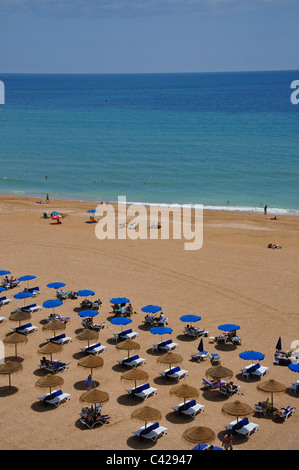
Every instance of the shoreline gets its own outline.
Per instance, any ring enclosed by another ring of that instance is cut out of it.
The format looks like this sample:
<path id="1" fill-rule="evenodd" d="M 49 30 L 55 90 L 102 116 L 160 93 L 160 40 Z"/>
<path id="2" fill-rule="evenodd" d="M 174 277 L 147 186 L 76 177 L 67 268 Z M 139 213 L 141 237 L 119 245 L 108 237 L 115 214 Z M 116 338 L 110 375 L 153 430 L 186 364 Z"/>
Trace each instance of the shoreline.
<path id="1" fill-rule="evenodd" d="M 74 198 L 58 196 L 50 200 L 50 203 L 55 202 L 64 202 L 62 201 L 73 203 L 88 203 L 96 205 L 104 204 L 107 202 L 113 206 L 120 204 L 150 207 L 170 208 L 173 206 L 181 208 L 187 207 L 193 209 L 197 207 L 202 207 L 204 211 L 249 214 L 257 214 L 264 215 L 264 207 L 256 207 L 227 205 L 223 206 L 219 205 L 205 205 L 193 203 L 166 203 L 162 202 L 156 203 L 152 202 L 132 201 L 121 202 L 115 201 L 96 201 L 92 199 L 74 199 Z M 299 209 L 291 209 L 268 207 L 267 211 L 267 215 L 280 216 L 286 216 L 299 217 Z M 0 193 L 0 198 L 26 198 L 30 200 L 34 200 L 38 204 L 45 205 L 46 201 L 41 199 L 39 200 L 33 195 L 18 195 L 14 194 Z"/>

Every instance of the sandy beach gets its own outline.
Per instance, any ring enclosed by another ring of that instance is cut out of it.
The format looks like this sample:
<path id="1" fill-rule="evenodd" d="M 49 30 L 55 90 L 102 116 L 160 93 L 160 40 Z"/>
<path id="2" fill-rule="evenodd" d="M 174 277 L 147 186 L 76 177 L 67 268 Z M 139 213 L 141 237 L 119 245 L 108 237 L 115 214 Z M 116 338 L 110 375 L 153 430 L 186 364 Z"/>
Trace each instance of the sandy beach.
<path id="1" fill-rule="evenodd" d="M 279 216 L 277 221 L 263 214 L 204 211 L 203 247 L 196 251 L 185 251 L 183 240 L 99 240 L 95 235 L 95 224 L 90 224 L 88 210 L 96 207 L 97 203 L 51 199 L 48 204 L 38 204 L 36 199 L 0 196 L 1 269 L 8 269 L 15 278 L 29 274 L 37 276 L 29 285 L 39 286 L 40 294 L 32 300 L 42 307 L 44 301 L 55 298 L 55 291 L 47 287 L 48 282 L 64 281 L 66 290 L 92 289 L 103 302 L 94 323 L 105 321 L 107 326 L 99 334 L 99 341 L 108 348 L 101 354 L 104 364 L 92 373 L 100 389 L 109 394 L 109 401 L 103 405 L 103 413 L 111 415 L 109 424 L 91 429 L 84 427 L 79 421 L 82 405 L 78 397 L 85 391 L 84 381 L 90 371 L 78 365 L 78 360 L 84 356 L 80 349 L 88 344 L 75 337 L 83 329 L 78 311 L 82 299 L 66 300 L 55 312 L 71 318 L 64 332 L 73 339 L 56 358 L 71 364 L 60 376 L 65 380 L 61 390 L 71 395 L 70 400 L 58 407 L 42 405 L 38 399 L 48 391 L 35 386 L 36 381 L 46 373 L 39 368 L 40 356 L 38 349 L 50 335 L 41 329 L 51 311 L 44 308 L 33 314 L 30 321 L 38 330 L 28 335 L 28 342 L 18 346 L 18 357 L 14 358 L 14 346 L 5 345 L 4 358 L 22 362 L 23 370 L 11 376 L 12 388 L 8 388 L 8 376 L 0 376 L 0 401 L 2 420 L 0 432 L 0 448 L 12 450 L 30 449 L 127 450 L 190 450 L 193 446 L 182 438 L 183 432 L 192 426 L 207 426 L 216 433 L 215 445 L 221 446 L 226 425 L 236 419 L 221 412 L 224 403 L 238 399 L 252 406 L 270 396 L 257 389 L 258 382 L 274 379 L 287 387 L 286 392 L 273 395 L 275 408 L 290 405 L 297 408 L 295 414 L 285 421 L 257 414 L 249 416 L 249 420 L 259 425 L 258 431 L 248 438 L 235 436 L 234 450 L 294 450 L 298 447 L 298 394 L 290 393 L 288 388 L 299 376 L 286 367 L 273 364 L 275 346 L 280 336 L 284 350 L 299 348 L 298 324 L 299 240 L 299 218 L 290 216 Z M 156 361 L 161 355 L 150 350 L 157 340 L 143 323 L 144 317 L 141 307 L 149 304 L 160 305 L 168 319 L 168 326 L 173 329 L 171 339 L 179 345 L 176 352 L 184 358 L 179 367 L 188 371 L 188 376 L 180 381 L 196 387 L 199 391 L 197 402 L 204 405 L 204 411 L 193 419 L 176 413 L 171 409 L 181 401 L 169 392 L 176 383 L 160 376 L 163 366 Z M 116 362 L 126 356 L 126 352 L 117 350 L 114 336 L 121 328 L 110 323 L 113 314 L 109 299 L 123 295 L 130 299 L 134 310 L 129 327 L 138 333 L 139 355 L 146 359 L 143 369 L 149 373 L 148 382 L 159 391 L 146 401 L 131 398 L 127 392 L 134 384 L 120 378 L 127 369 Z M 178 319 L 185 314 L 201 315 L 199 326 L 209 332 L 203 339 L 205 349 L 220 356 L 222 365 L 233 370 L 233 381 L 240 386 L 241 395 L 226 398 L 217 391 L 202 391 L 201 382 L 211 364 L 209 359 L 198 363 L 190 360 L 200 342 L 183 334 L 185 325 Z M 162 415 L 160 425 L 167 427 L 167 434 L 154 442 L 132 435 L 143 423 L 131 418 L 132 410 L 145 405 L 159 409 Z M 262 364 L 270 369 L 263 378 L 242 378 L 241 371 L 248 363 L 239 357 L 239 352 L 256 349 L 266 355 Z M 2 293 L 13 301 L 0 308 L 0 314 L 7 320 L 0 325 L 1 340 L 19 324 L 9 319 L 10 313 L 24 302 L 12 297 L 26 286 L 24 282 L 17 287 Z M 209 343 L 209 338 L 219 335 L 218 324 L 234 323 L 240 326 L 241 345 Z M 43 219 L 43 213 L 57 210 L 66 216 L 59 225 L 51 219 Z M 279 250 L 267 249 L 268 243 L 278 243 L 283 247 Z"/>

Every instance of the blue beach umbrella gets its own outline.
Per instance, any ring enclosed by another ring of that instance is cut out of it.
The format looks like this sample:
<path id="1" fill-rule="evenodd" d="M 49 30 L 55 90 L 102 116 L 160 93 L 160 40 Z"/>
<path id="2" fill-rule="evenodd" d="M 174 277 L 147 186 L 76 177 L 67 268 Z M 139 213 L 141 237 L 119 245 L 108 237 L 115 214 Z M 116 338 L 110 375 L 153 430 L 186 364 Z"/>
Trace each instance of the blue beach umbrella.
<path id="1" fill-rule="evenodd" d="M 133 321 L 129 318 L 123 317 L 115 317 L 110 320 L 110 323 L 114 325 L 121 325 L 121 328 L 124 325 L 126 325 L 132 322 Z"/>
<path id="2" fill-rule="evenodd" d="M 27 281 L 27 287 L 29 287 L 29 285 L 28 281 L 36 278 L 36 276 L 32 275 L 27 275 L 23 276 L 17 279 L 22 282 L 23 281 Z"/>
<path id="3" fill-rule="evenodd" d="M 197 315 L 187 314 L 188 315 L 184 315 L 180 317 L 180 320 L 184 322 L 191 323 L 196 322 L 202 319 L 201 318 L 201 317 Z"/>
<path id="4" fill-rule="evenodd" d="M 0 275 L 3 276 L 9 274 L 11 274 L 11 272 L 7 270 L 0 270 Z"/>
<path id="5" fill-rule="evenodd" d="M 257 351 L 249 350 L 239 354 L 239 357 L 242 359 L 247 360 L 251 360 L 253 364 L 253 361 L 261 361 L 264 359 L 265 355 Z"/>
<path id="6" fill-rule="evenodd" d="M 24 299 L 24 307 L 25 305 L 25 299 L 29 297 L 32 297 L 33 295 L 33 293 L 27 292 L 20 292 L 16 294 L 15 293 L 14 298 L 19 299 Z"/>
<path id="7" fill-rule="evenodd" d="M 43 307 L 48 308 L 53 308 L 53 314 L 54 312 L 54 308 L 62 305 L 63 303 L 63 302 L 57 299 L 58 300 L 48 300 L 43 303 Z"/>
<path id="8" fill-rule="evenodd" d="M 204 350 L 203 345 L 203 340 L 201 337 L 201 339 L 198 346 L 197 350 L 200 352 L 205 353 L 206 353 L 208 352 Z"/>
<path id="9" fill-rule="evenodd" d="M 90 210 L 88 210 L 87 213 L 94 213 L 98 212 L 94 209 Z"/>
<path id="10" fill-rule="evenodd" d="M 113 298 L 109 301 L 113 304 L 121 304 L 130 302 L 130 299 L 123 297 L 116 297 L 118 298 Z"/>
<path id="11" fill-rule="evenodd" d="M 160 335 L 162 341 L 162 335 L 165 334 L 170 334 L 174 331 L 171 328 L 162 326 L 164 327 L 154 327 L 150 328 L 150 332 L 155 335 Z"/>
<path id="12" fill-rule="evenodd" d="M 95 294 L 95 292 L 91 290 L 86 289 L 84 290 L 79 290 L 76 294 L 79 296 L 85 296 L 83 297 L 91 296 Z"/>
<path id="13" fill-rule="evenodd" d="M 93 317 L 99 314 L 99 312 L 94 310 L 83 310 L 78 313 L 78 315 L 79 317 L 84 318 L 89 317 Z"/>
<path id="14" fill-rule="evenodd" d="M 288 368 L 294 372 L 295 372 L 299 373 L 299 363 L 292 363 L 288 365 Z"/>
<path id="15" fill-rule="evenodd" d="M 62 282 L 53 282 L 48 284 L 47 283 L 47 287 L 57 289 L 64 287 L 66 284 Z"/>
<path id="16" fill-rule="evenodd" d="M 163 309 L 159 306 L 152 305 L 149 305 L 142 307 L 141 310 L 142 311 L 146 313 L 156 313 L 162 310 Z"/>
<path id="17" fill-rule="evenodd" d="M 227 331 L 229 332 L 234 331 L 240 329 L 240 326 L 239 326 L 235 324 L 222 324 L 224 325 L 220 325 L 219 324 L 218 329 L 222 331 Z"/>
<path id="18" fill-rule="evenodd" d="M 4 291 L 5 291 L 7 290 L 3 287 L 0 287 L 0 293 Z"/>
<path id="19" fill-rule="evenodd" d="M 191 450 L 204 450 L 208 445 L 206 444 L 198 444 Z M 223 448 L 217 446 L 213 446 L 213 450 L 223 450 Z"/>

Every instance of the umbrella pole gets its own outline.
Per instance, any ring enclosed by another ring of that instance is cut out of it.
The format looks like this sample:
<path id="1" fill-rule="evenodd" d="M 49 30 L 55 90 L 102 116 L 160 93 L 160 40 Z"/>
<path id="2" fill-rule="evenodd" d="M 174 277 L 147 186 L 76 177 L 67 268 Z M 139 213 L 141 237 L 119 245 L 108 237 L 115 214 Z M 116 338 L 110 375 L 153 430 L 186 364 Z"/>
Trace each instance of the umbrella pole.
<path id="1" fill-rule="evenodd" d="M 9 374 L 9 388 L 11 388 L 11 374 Z"/>

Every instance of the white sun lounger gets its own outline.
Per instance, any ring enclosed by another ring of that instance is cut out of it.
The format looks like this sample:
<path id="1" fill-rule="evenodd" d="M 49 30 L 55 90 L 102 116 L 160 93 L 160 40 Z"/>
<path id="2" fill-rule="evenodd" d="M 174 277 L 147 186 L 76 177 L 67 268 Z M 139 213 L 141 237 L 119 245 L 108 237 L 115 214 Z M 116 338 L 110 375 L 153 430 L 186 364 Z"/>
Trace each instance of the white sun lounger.
<path id="1" fill-rule="evenodd" d="M 101 343 L 95 343 L 91 345 L 83 348 L 80 348 L 82 351 L 88 354 L 96 354 L 96 355 L 102 352 L 106 351 L 107 347 L 102 345 Z"/>
<path id="2" fill-rule="evenodd" d="M 71 395 L 66 393 L 63 393 L 62 390 L 58 390 L 57 392 L 56 390 L 51 393 L 45 395 L 45 396 L 38 398 L 41 401 L 45 404 L 53 404 L 56 406 L 57 406 L 63 402 L 71 400 L 70 399 Z"/>
<path id="3" fill-rule="evenodd" d="M 37 327 L 32 325 L 33 324 L 29 323 L 15 328 L 12 328 L 15 332 L 26 335 L 32 332 L 36 332 L 37 331 Z"/>
<path id="4" fill-rule="evenodd" d="M 139 386 L 132 389 L 127 389 L 126 391 L 134 397 L 138 397 L 143 399 L 145 400 L 148 398 L 157 394 L 157 389 L 150 386 L 149 383 Z"/>
<path id="5" fill-rule="evenodd" d="M 116 361 L 121 365 L 123 365 L 128 366 L 134 368 L 140 365 L 144 365 L 145 361 L 147 361 L 143 358 L 140 358 L 139 355 L 135 355 L 121 360 Z"/>
<path id="6" fill-rule="evenodd" d="M 46 340 L 49 341 L 53 343 L 61 345 L 66 344 L 72 341 L 72 338 L 70 337 L 66 337 L 65 333 L 60 335 L 51 337 Z"/>
<path id="7" fill-rule="evenodd" d="M 6 321 L 6 317 L 0 317 L 0 323 L 2 323 Z"/>
<path id="8" fill-rule="evenodd" d="M 12 300 L 7 298 L 8 297 L 4 296 L 0 298 L 0 307 L 4 305 L 8 304 L 12 302 Z"/>
<path id="9" fill-rule="evenodd" d="M 203 406 L 205 405 L 198 404 L 197 405 L 196 400 L 190 400 L 184 403 L 181 403 L 177 406 L 172 408 L 175 411 L 177 411 L 186 415 L 194 418 L 197 414 L 203 412 L 205 407 Z"/>
<path id="10" fill-rule="evenodd" d="M 34 312 L 39 311 L 41 310 L 41 306 L 39 306 L 35 304 L 32 304 L 21 308 L 21 310 L 25 312 L 34 313 Z"/>
<path id="11" fill-rule="evenodd" d="M 132 433 L 135 435 L 142 438 L 151 439 L 152 441 L 156 441 L 158 437 L 163 436 L 166 434 L 168 429 L 162 426 L 160 426 L 158 422 L 156 423 L 148 423 L 146 427 L 144 426 L 143 426 L 138 430 Z"/>
<path id="12" fill-rule="evenodd" d="M 244 426 L 240 429 L 236 429 L 235 431 L 239 434 L 246 436 L 248 438 L 250 435 L 251 434 L 258 431 L 259 425 L 254 423 L 248 423 L 248 424 Z"/>
<path id="13" fill-rule="evenodd" d="M 169 340 L 164 341 L 156 344 L 152 346 L 152 351 L 156 351 L 160 350 L 165 351 L 170 351 L 178 348 L 178 344 L 173 342 L 170 338 Z"/>
<path id="14" fill-rule="evenodd" d="M 129 329 L 114 335 L 114 338 L 116 341 L 125 339 L 133 339 L 139 336 L 137 332 L 133 332 L 132 329 Z"/>
<path id="15" fill-rule="evenodd" d="M 186 370 L 182 370 L 178 365 L 177 367 L 171 368 L 168 369 L 162 372 L 160 372 L 161 375 L 168 378 L 173 378 L 177 380 L 178 381 L 182 378 L 186 377 L 188 375 L 188 371 Z"/>

